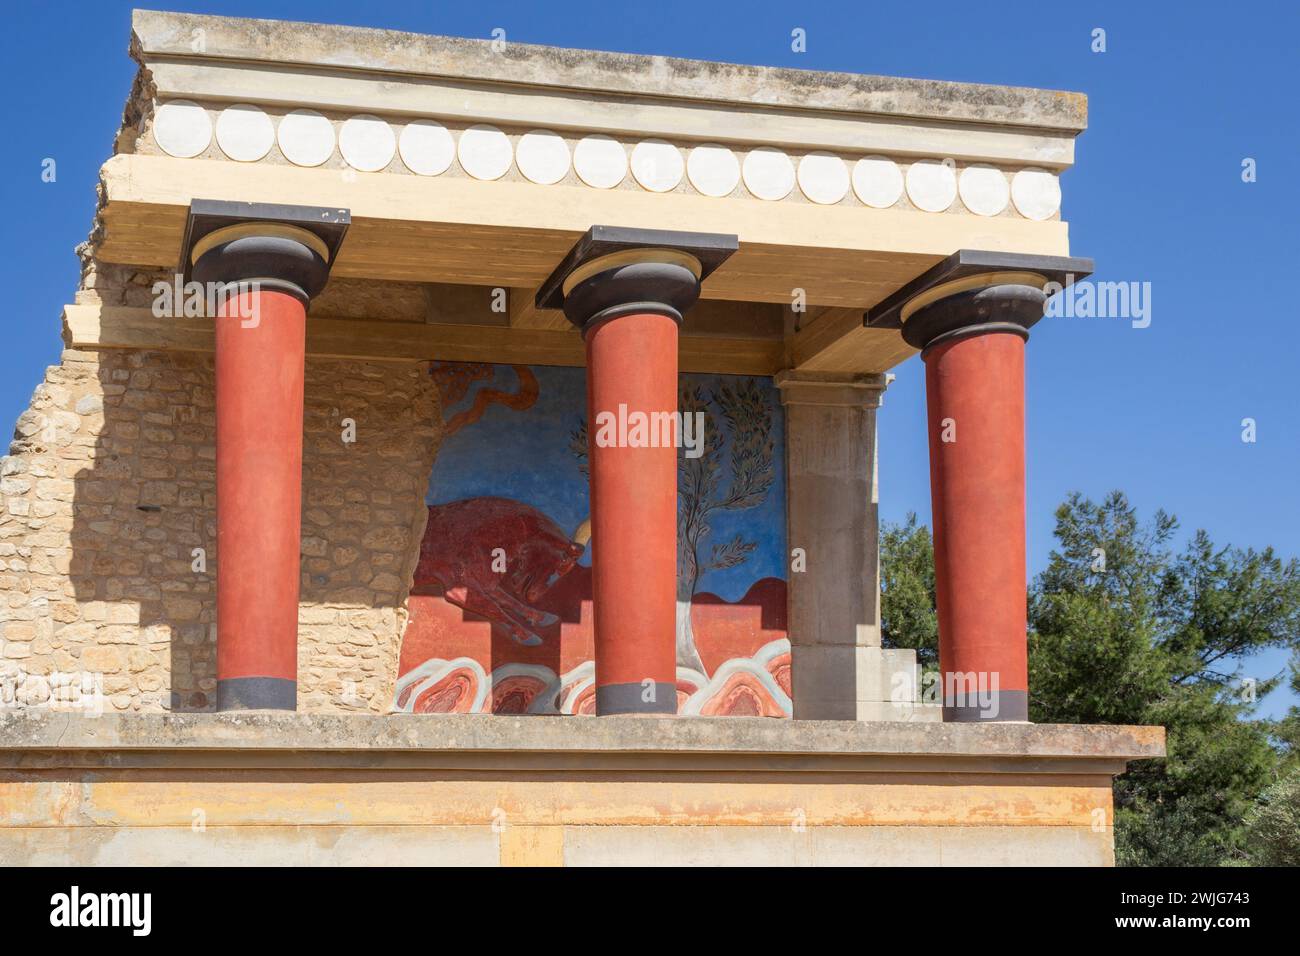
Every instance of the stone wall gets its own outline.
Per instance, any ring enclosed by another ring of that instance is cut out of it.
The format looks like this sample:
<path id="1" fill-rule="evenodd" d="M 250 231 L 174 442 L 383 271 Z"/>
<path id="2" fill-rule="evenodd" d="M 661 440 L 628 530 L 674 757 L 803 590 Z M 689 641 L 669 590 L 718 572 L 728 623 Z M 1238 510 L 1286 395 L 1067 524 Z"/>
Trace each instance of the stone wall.
<path id="1" fill-rule="evenodd" d="M 212 356 L 192 353 L 112 350 L 66 351 L 35 391 L 30 407 L 19 419 L 9 455 L 0 460 L 0 707 L 44 705 L 52 693 L 75 697 L 102 680 L 103 708 L 117 711 L 212 710 L 215 698 L 215 577 L 219 560 L 215 537 L 215 417 Z M 306 383 L 301 600 L 299 622 L 299 709 L 310 711 L 386 711 L 391 701 L 407 597 L 425 517 L 424 491 L 440 433 L 436 391 L 424 365 L 308 359 Z M 344 441 L 345 419 L 355 421 L 355 441 Z M 76 687 L 58 689 L 70 676 Z"/>

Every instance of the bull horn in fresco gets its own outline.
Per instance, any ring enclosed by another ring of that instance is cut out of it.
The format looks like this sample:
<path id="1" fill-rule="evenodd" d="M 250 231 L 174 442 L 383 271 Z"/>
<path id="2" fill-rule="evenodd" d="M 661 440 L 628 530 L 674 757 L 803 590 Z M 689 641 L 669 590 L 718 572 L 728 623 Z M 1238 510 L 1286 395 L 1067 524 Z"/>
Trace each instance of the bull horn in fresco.
<path id="1" fill-rule="evenodd" d="M 581 522 L 573 534 L 572 539 L 575 543 L 586 546 L 591 538 L 591 522 L 589 517 Z"/>

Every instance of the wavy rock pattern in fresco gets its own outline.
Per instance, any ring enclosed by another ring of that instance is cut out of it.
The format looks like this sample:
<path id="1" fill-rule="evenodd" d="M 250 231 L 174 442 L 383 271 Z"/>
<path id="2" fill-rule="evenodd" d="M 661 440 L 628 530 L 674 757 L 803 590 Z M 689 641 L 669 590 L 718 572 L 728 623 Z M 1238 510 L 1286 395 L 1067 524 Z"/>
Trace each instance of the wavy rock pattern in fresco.
<path id="1" fill-rule="evenodd" d="M 486 675 L 475 660 L 460 658 L 452 661 L 432 659 L 400 677 L 393 710 L 408 713 L 466 713 L 594 715 L 594 664 L 589 660 L 561 676 L 542 666 L 508 664 Z M 788 674 L 789 641 L 781 638 L 766 645 L 754 658 L 729 660 L 711 680 L 687 668 L 677 669 L 678 711 L 680 715 L 789 717 L 792 700 L 774 675 L 773 663 L 782 660 Z"/>

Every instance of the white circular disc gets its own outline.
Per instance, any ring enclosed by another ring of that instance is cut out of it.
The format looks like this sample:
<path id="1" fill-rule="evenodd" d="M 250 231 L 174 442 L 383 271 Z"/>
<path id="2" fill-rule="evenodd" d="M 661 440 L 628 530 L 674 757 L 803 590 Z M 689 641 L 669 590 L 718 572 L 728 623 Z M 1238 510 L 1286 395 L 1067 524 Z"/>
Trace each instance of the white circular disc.
<path id="1" fill-rule="evenodd" d="M 631 170 L 636 181 L 645 189 L 655 192 L 667 192 L 672 190 L 681 182 L 685 169 L 685 163 L 677 146 L 662 140 L 652 139 L 640 142 L 633 148 L 631 156 Z"/>
<path id="2" fill-rule="evenodd" d="M 417 120 L 410 123 L 403 129 L 399 141 L 400 156 L 406 167 L 416 174 L 430 176 L 439 175 L 449 168 L 456 153 L 455 143 L 451 134 L 442 124 L 432 120 Z"/>
<path id="3" fill-rule="evenodd" d="M 588 185 L 598 188 L 612 188 L 620 184 L 626 176 L 628 169 L 627 154 L 622 144 L 608 136 L 593 135 L 583 138 L 575 147 L 573 159 L 575 172 Z"/>
<path id="4" fill-rule="evenodd" d="M 858 160 L 854 167 L 852 175 L 852 183 L 855 194 L 866 205 L 876 208 L 890 208 L 901 198 L 904 185 L 903 176 L 897 164 L 888 158 L 881 156 L 867 156 Z"/>
<path id="5" fill-rule="evenodd" d="M 212 124 L 205 109 L 192 101 L 184 100 L 174 100 L 160 106 L 154 117 L 153 136 L 158 146 L 169 155 L 181 158 L 194 157 L 206 150 L 212 138 Z"/>
<path id="6" fill-rule="evenodd" d="M 553 131 L 545 130 L 535 130 L 521 136 L 516 147 L 515 160 L 521 173 L 532 182 L 545 185 L 557 183 L 567 174 L 570 167 L 570 151 L 563 138 Z"/>
<path id="7" fill-rule="evenodd" d="M 508 171 L 513 157 L 513 150 L 509 139 L 503 131 L 491 125 L 479 124 L 465 129 L 460 136 L 457 153 L 461 165 L 470 176 L 482 180 L 497 180 Z"/>
<path id="8" fill-rule="evenodd" d="M 301 166 L 318 166 L 328 160 L 334 150 L 335 136 L 332 124 L 325 116 L 313 110 L 299 109 L 287 114 L 280 120 L 277 131 L 277 141 L 281 151 L 291 163 Z"/>
<path id="9" fill-rule="evenodd" d="M 223 110 L 216 123 L 216 139 L 223 153 L 233 161 L 252 162 L 262 159 L 269 152 L 275 141 L 274 126 L 267 114 L 259 107 L 249 104 L 234 104 Z"/>
<path id="10" fill-rule="evenodd" d="M 831 153 L 818 151 L 808 154 L 801 158 L 798 169 L 798 181 L 801 190 L 808 199 L 820 204 L 834 204 L 843 199 L 849 190 L 850 179 L 847 167 L 841 158 Z"/>
<path id="11" fill-rule="evenodd" d="M 912 163 L 906 174 L 906 187 L 908 195 L 914 205 L 921 210 L 931 212 L 941 212 L 950 207 L 957 194 L 956 176 L 951 166 L 936 160 L 919 160 Z"/>
<path id="12" fill-rule="evenodd" d="M 965 168 L 959 176 L 959 193 L 963 203 L 971 212 L 983 216 L 997 216 L 1006 208 L 1010 198 L 1010 189 L 1005 175 L 999 168 L 985 164 L 977 164 Z"/>
<path id="13" fill-rule="evenodd" d="M 373 172 L 386 168 L 394 157 L 396 146 L 395 135 L 387 122 L 373 115 L 363 114 L 348 118 L 339 131 L 339 151 L 349 166 L 360 171 Z"/>
<path id="14" fill-rule="evenodd" d="M 734 153 L 729 149 L 717 144 L 703 144 L 692 149 L 687 160 L 687 173 L 693 186 L 702 194 L 713 197 L 724 197 L 733 192 L 740 180 L 740 165 Z"/>
<path id="15" fill-rule="evenodd" d="M 1013 177 L 1010 190 L 1012 199 L 1018 211 L 1029 220 L 1047 220 L 1060 209 L 1061 195 L 1059 181 L 1056 175 L 1046 170 L 1034 168 L 1019 170 Z"/>
<path id="16" fill-rule="evenodd" d="M 751 150 L 746 156 L 741 170 L 746 187 L 751 194 L 760 199 L 774 201 L 784 199 L 793 189 L 796 178 L 795 168 L 789 156 L 777 148 L 761 147 Z"/>

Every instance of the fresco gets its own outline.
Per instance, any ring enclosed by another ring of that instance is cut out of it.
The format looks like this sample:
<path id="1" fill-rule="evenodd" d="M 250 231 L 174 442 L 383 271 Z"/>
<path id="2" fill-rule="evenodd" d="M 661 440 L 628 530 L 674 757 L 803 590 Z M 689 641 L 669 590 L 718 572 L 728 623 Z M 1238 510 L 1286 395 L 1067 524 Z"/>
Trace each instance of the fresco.
<path id="1" fill-rule="evenodd" d="M 426 499 L 429 514 L 410 600 L 410 616 L 403 639 L 393 709 L 402 712 L 589 714 L 595 711 L 584 369 L 436 362 L 430 370 L 441 393 L 445 435 L 430 477 Z M 688 715 L 790 716 L 790 651 L 786 632 L 784 428 L 776 389 L 768 378 L 689 374 L 680 378 L 680 411 L 702 413 L 706 439 L 700 457 L 678 456 L 678 608 L 676 628 L 678 713 Z"/>

